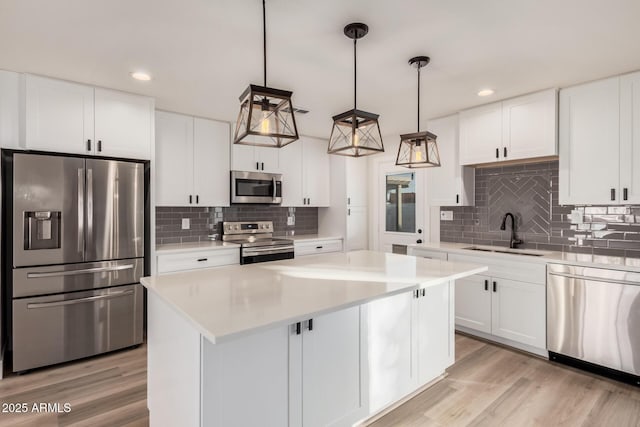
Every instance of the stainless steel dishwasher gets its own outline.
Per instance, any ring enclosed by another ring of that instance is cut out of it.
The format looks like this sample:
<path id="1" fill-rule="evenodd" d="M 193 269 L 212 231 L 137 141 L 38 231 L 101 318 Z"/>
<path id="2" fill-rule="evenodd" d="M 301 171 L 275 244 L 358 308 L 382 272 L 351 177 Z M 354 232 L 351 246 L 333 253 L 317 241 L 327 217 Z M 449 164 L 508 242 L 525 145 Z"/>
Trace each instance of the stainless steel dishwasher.
<path id="1" fill-rule="evenodd" d="M 555 264 L 547 264 L 547 344 L 550 359 L 595 371 L 640 386 L 640 273 L 607 269 Z"/>

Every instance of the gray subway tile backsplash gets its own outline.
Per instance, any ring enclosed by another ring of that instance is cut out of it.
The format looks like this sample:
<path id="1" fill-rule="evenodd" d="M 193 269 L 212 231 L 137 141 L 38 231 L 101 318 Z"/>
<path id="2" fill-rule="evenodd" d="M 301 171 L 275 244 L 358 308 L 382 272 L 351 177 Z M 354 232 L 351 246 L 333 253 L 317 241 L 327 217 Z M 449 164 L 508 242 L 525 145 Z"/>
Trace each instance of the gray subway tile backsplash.
<path id="1" fill-rule="evenodd" d="M 223 221 L 274 221 L 274 233 L 278 235 L 284 235 L 292 230 L 296 235 L 317 234 L 318 230 L 318 208 L 306 207 L 290 208 L 275 206 L 245 205 L 247 206 L 215 207 L 156 207 L 156 243 L 161 244 L 195 242 L 209 240 L 209 236 L 213 234 L 219 234 L 219 224 Z M 190 230 L 181 230 L 182 218 L 190 218 Z M 287 216 L 294 216 L 296 225 L 291 226 L 287 225 Z"/>
<path id="2" fill-rule="evenodd" d="M 640 257 L 640 206 L 586 206 L 558 205 L 558 161 L 547 161 L 538 163 L 487 168 L 477 168 L 475 172 L 476 207 L 442 207 L 454 212 L 454 221 L 440 221 L 441 241 L 507 246 L 509 231 L 500 231 L 499 227 L 504 213 L 511 212 L 516 216 L 518 235 L 525 243 L 520 247 L 530 249 L 549 250 L 600 255 Z"/>

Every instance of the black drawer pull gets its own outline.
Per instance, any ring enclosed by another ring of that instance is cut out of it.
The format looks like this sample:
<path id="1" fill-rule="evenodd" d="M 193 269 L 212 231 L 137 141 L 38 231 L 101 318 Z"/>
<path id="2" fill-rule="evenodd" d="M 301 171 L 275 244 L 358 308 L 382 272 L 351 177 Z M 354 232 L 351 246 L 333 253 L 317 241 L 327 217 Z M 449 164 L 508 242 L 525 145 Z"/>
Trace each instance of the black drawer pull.
<path id="1" fill-rule="evenodd" d="M 484 282 L 484 287 L 485 291 L 488 291 L 488 282 L 490 281 L 486 280 Z"/>
<path id="2" fill-rule="evenodd" d="M 200 258 L 196 260 L 199 262 L 203 262 L 208 261 L 208 258 Z"/>
<path id="3" fill-rule="evenodd" d="M 199 195 L 196 195 L 196 204 L 199 204 Z"/>
<path id="4" fill-rule="evenodd" d="M 626 201 L 628 200 L 628 188 L 623 188 L 623 200 Z"/>
<path id="5" fill-rule="evenodd" d="M 313 319 L 309 319 L 308 322 L 308 330 L 311 331 L 313 330 Z"/>
<path id="6" fill-rule="evenodd" d="M 503 150 L 503 154 L 506 159 L 507 156 L 507 147 L 504 147 Z"/>
<path id="7" fill-rule="evenodd" d="M 459 204 L 459 194 L 456 194 L 456 204 Z"/>
<path id="8" fill-rule="evenodd" d="M 497 292 L 497 282 L 495 281 L 493 281 L 493 292 Z"/>
<path id="9" fill-rule="evenodd" d="M 322 246 L 316 246 L 316 249 L 321 249 L 324 247 Z"/>
<path id="10" fill-rule="evenodd" d="M 496 148 L 496 157 L 498 160 L 499 156 L 499 148 Z"/>

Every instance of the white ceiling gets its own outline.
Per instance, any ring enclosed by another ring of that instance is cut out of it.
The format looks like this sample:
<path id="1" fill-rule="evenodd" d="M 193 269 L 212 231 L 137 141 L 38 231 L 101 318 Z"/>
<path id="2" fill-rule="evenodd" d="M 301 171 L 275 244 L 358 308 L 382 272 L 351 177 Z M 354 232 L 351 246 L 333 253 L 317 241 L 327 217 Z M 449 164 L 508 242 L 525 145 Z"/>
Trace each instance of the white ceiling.
<path id="1" fill-rule="evenodd" d="M 383 135 L 413 132 L 416 126 L 416 70 L 406 65 L 410 56 L 431 55 L 432 63 L 422 72 L 422 118 L 440 116 L 475 105 L 551 87 L 562 87 L 640 68 L 640 0 L 267 0 L 268 86 L 292 90 L 294 105 L 311 110 L 310 114 L 298 117 L 299 133 L 328 138 L 332 123 L 331 117 L 353 107 L 352 42 L 342 34 L 343 25 L 357 20 L 368 24 L 371 32 L 358 43 L 358 108 L 380 114 Z M 0 68 L 36 73 L 154 96 L 158 108 L 231 121 L 238 115 L 238 97 L 249 83 L 262 84 L 261 0 L 0 0 Z M 147 84 L 130 79 L 129 72 L 140 69 L 148 70 L 155 78 Z M 478 98 L 475 92 L 489 86 L 497 91 L 492 97 Z"/>

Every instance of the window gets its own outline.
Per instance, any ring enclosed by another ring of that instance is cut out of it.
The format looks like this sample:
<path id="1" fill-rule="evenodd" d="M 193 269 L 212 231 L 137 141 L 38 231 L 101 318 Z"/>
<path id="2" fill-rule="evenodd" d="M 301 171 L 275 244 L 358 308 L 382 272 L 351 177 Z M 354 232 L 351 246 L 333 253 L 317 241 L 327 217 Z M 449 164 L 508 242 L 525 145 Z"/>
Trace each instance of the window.
<path id="1" fill-rule="evenodd" d="M 404 173 L 400 174 L 388 174 L 386 177 L 386 193 L 385 197 L 386 203 L 386 232 L 392 232 L 415 233 L 415 219 L 416 215 L 415 196 L 415 178 L 414 173 Z"/>

